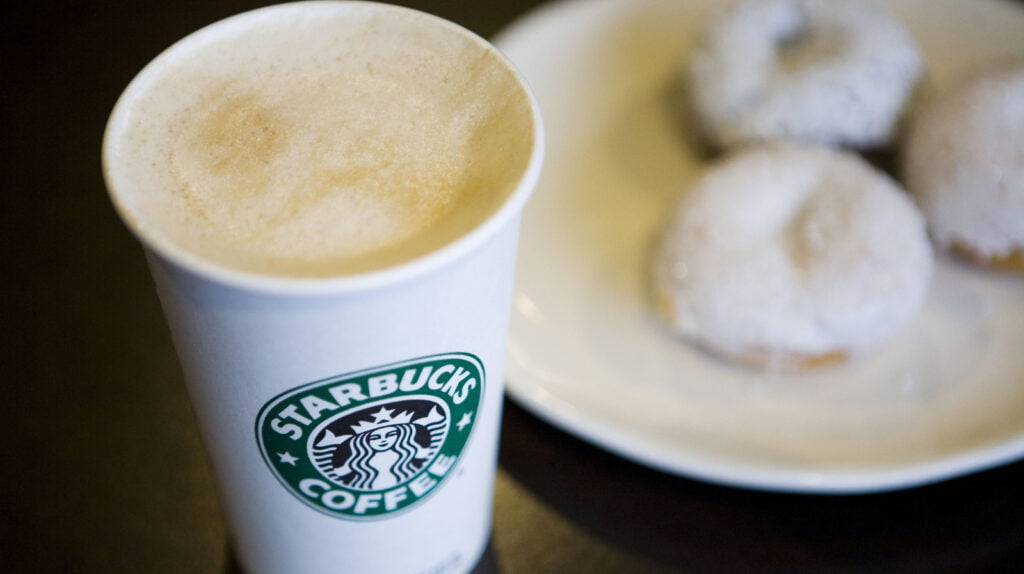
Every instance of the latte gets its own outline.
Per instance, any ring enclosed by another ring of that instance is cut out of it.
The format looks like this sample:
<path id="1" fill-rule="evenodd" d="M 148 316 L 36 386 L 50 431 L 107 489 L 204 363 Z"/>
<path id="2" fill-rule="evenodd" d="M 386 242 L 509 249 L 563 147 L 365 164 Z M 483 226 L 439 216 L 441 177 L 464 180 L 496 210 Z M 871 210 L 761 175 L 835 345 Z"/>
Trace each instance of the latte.
<path id="1" fill-rule="evenodd" d="M 419 12 L 372 3 L 323 2 L 259 10 L 217 23 L 177 43 L 141 72 L 122 97 L 109 124 L 105 144 L 105 171 L 115 204 L 129 226 L 161 251 L 238 271 L 285 277 L 332 277 L 381 269 L 423 256 L 465 235 L 497 210 L 517 186 L 529 166 L 538 127 L 526 89 L 509 67 L 495 64 L 502 57 L 483 41 L 462 29 Z"/>

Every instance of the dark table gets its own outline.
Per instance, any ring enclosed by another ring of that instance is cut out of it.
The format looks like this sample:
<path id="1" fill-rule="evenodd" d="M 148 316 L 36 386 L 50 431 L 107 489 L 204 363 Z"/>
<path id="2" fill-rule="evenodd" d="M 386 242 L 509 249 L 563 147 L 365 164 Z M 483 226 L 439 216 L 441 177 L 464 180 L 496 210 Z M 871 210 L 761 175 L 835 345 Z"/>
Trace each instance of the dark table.
<path id="1" fill-rule="evenodd" d="M 164 47 L 202 25 L 260 4 L 241 0 L 109 1 L 46 0 L 6 6 L 0 55 L 4 173 L 0 209 L 3 280 L 0 422 L 4 435 L 0 489 L 0 568 L 5 572 L 231 572 L 233 568 L 222 518 L 178 366 L 140 248 L 117 219 L 106 198 L 99 164 L 100 137 L 111 106 L 131 77 Z M 899 492 L 854 496 L 806 496 L 730 489 L 663 474 L 623 461 L 546 424 L 507 400 L 492 545 L 477 571 L 514 573 L 610 572 L 989 572 L 1014 570 L 1024 563 L 1024 462 L 937 484 Z M 527 0 L 488 2 L 427 0 L 403 3 L 441 15 L 488 37 L 538 3 Z"/>

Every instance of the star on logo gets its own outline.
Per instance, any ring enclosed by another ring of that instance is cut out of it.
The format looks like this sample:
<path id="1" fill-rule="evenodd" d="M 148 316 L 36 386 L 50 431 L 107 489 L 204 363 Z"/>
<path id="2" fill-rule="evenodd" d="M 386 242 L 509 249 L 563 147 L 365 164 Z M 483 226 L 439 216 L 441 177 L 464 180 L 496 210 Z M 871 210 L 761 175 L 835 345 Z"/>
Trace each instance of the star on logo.
<path id="1" fill-rule="evenodd" d="M 471 423 L 471 417 L 472 413 L 465 413 L 456 425 L 459 431 L 463 431 L 465 427 Z"/>
<path id="2" fill-rule="evenodd" d="M 374 423 L 380 423 L 391 419 L 394 409 L 387 409 L 381 406 L 381 409 L 375 413 L 371 414 L 374 418 Z"/>
<path id="3" fill-rule="evenodd" d="M 295 466 L 298 459 L 290 454 L 288 451 L 283 453 L 277 453 L 280 459 L 280 462 L 284 464 L 289 464 Z"/>

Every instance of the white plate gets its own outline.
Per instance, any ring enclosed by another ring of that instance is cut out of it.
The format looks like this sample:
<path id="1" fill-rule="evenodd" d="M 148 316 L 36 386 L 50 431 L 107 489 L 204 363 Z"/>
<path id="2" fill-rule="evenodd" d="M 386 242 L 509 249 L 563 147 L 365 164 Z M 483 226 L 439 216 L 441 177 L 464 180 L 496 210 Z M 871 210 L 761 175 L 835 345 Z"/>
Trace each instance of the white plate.
<path id="1" fill-rule="evenodd" d="M 549 152 L 540 184 L 525 213 L 507 369 L 509 392 L 536 415 L 619 455 L 668 472 L 735 486 L 783 491 L 852 493 L 894 489 L 926 483 L 1008 462 L 1024 455 L 1024 279 L 987 274 L 947 261 L 940 262 L 929 301 L 919 319 L 881 352 L 844 367 L 798 376 L 763 375 L 721 363 L 666 335 L 650 312 L 646 290 L 648 249 L 675 197 L 694 176 L 701 162 L 687 149 L 678 119 L 671 112 L 672 85 L 698 24 L 714 0 L 567 0 L 543 7 L 509 28 L 496 41 L 534 87 L 546 122 Z M 1017 6 L 989 0 L 887 2 L 890 12 L 905 22 L 928 58 L 930 81 L 940 86 L 977 63 L 1024 52 L 1024 13 Z"/>

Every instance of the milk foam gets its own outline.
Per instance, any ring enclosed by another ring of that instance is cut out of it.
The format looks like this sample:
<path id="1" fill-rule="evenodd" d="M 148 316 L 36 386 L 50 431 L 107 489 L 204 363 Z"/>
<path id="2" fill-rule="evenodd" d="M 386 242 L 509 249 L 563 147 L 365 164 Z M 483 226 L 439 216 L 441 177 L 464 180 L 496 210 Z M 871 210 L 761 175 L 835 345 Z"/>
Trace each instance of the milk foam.
<path id="1" fill-rule="evenodd" d="M 114 114 L 107 136 L 107 177 L 121 213 L 139 232 L 200 258 L 238 270 L 275 275 L 306 276 L 344 275 L 388 266 L 422 255 L 454 240 L 483 221 L 512 193 L 530 161 L 535 127 L 527 93 L 492 48 L 466 32 L 424 14 L 373 4 L 318 3 L 256 11 L 205 29 L 171 48 L 133 81 Z"/>

